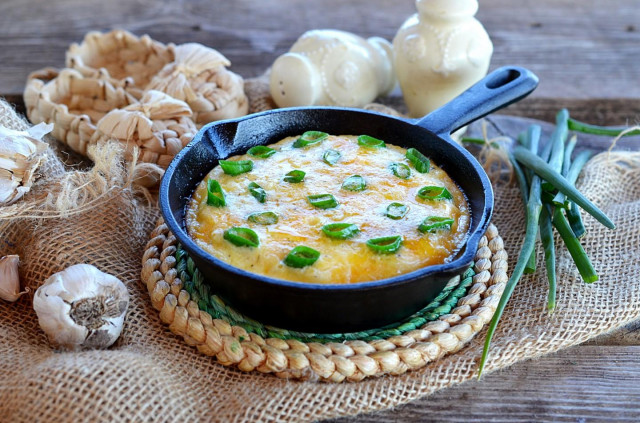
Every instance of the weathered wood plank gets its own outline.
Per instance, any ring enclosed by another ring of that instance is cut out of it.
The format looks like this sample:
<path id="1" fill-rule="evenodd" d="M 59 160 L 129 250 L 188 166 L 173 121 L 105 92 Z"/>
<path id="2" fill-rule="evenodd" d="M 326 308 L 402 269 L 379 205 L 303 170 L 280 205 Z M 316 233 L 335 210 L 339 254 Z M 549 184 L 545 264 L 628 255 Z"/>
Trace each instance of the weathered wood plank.
<path id="1" fill-rule="evenodd" d="M 335 423 L 359 422 L 364 423 L 401 422 L 521 422 L 542 421 L 565 422 L 618 421 L 636 422 L 640 420 L 640 386 L 637 382 L 640 377 L 640 346 L 613 347 L 609 346 L 579 346 L 536 360 L 517 364 L 507 369 L 484 377 L 482 381 L 472 381 L 437 393 L 427 398 L 415 401 L 392 410 L 349 418 L 331 420 Z"/>
<path id="2" fill-rule="evenodd" d="M 40 0 L 2 0 L 0 6 L 0 95 L 21 106 L 20 98 L 28 72 L 47 66 L 62 66 L 66 49 L 70 43 L 80 41 L 87 31 L 120 27 L 139 34 L 146 33 L 161 41 L 179 43 L 195 41 L 217 48 L 233 62 L 233 70 L 246 77 L 259 75 L 307 29 L 331 27 L 355 32 L 364 36 L 378 35 L 390 39 L 407 16 L 414 12 L 413 0 L 394 1 L 374 0 L 303 2 L 292 0 L 235 1 L 189 0 L 178 2 L 167 0 L 63 0 L 44 2 Z M 482 0 L 478 17 L 485 25 L 495 44 L 492 68 L 508 64 L 527 66 L 540 76 L 541 84 L 532 97 L 511 106 L 500 113 L 552 121 L 559 108 L 567 107 L 575 118 L 598 124 L 620 125 L 639 122 L 640 118 L 640 8 L 637 0 L 527 0 L 516 2 L 509 0 Z M 635 382 L 640 376 L 640 325 L 636 323 L 583 345 L 534 361 L 519 364 L 487 377 L 481 382 L 472 382 L 446 390 L 391 411 L 336 421 L 384 422 L 397 421 L 640 421 L 640 386 Z"/>
<path id="3" fill-rule="evenodd" d="M 528 98 L 497 112 L 503 115 L 518 116 L 550 122 L 554 122 L 556 113 L 562 108 L 567 108 L 570 112 L 572 117 L 585 122 L 600 125 L 620 126 L 625 125 L 640 125 L 640 99 L 588 99 Z M 14 105 L 20 113 L 25 113 L 24 104 L 21 94 L 3 96 L 5 100 Z M 402 99 L 396 98 L 389 101 L 394 106 L 402 103 Z M 390 99 L 382 99 L 387 102 Z"/>
<path id="4" fill-rule="evenodd" d="M 401 23 L 415 10 L 412 0 L 395 1 L 371 0 L 304 2 L 293 0 L 233 1 L 189 0 L 178 2 L 162 0 L 140 0 L 133 2 L 126 0 L 65 0 L 45 2 L 38 0 L 3 0 L 0 4 L 0 94 L 21 94 L 28 73 L 45 66 L 61 66 L 64 61 L 64 52 L 70 43 L 80 41 L 87 31 L 121 27 L 139 34 L 146 33 L 163 42 L 183 43 L 189 41 L 200 42 L 218 49 L 232 61 L 234 70 L 246 77 L 255 76 L 262 72 L 306 30 L 331 27 L 355 32 L 364 36 L 380 35 L 391 40 Z M 540 75 L 542 83 L 533 97 L 604 98 L 640 98 L 640 62 L 637 58 L 640 44 L 640 8 L 635 0 L 610 0 L 606 2 L 595 0 L 530 0 L 515 2 L 508 0 L 483 0 L 478 15 L 495 43 L 492 68 L 508 64 L 516 64 L 528 67 Z"/>

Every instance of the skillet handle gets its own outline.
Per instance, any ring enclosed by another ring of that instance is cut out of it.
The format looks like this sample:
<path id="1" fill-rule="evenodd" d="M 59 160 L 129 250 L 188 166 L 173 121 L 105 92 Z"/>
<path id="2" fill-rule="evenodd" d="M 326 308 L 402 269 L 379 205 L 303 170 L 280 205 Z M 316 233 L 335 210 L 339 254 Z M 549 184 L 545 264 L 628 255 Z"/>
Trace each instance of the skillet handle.
<path id="1" fill-rule="evenodd" d="M 522 67 L 506 66 L 495 70 L 451 101 L 415 122 L 416 125 L 442 136 L 448 136 L 454 131 L 480 118 L 519 100 L 531 93 L 538 86 L 538 77 L 530 71 Z"/>

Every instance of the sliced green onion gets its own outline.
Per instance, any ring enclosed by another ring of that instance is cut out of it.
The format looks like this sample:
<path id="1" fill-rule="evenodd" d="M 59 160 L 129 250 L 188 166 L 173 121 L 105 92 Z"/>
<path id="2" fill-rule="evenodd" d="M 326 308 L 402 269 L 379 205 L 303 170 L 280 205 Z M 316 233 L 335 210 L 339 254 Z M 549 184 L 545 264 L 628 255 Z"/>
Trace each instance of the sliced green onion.
<path id="1" fill-rule="evenodd" d="M 310 204 L 317 208 L 324 209 L 328 209 L 337 207 L 339 203 L 337 201 L 333 195 L 329 194 L 319 194 L 315 195 L 311 195 L 307 197 Z"/>
<path id="2" fill-rule="evenodd" d="M 283 180 L 286 182 L 293 183 L 299 183 L 303 181 L 306 174 L 304 171 L 298 170 L 292 170 L 286 174 Z"/>
<path id="3" fill-rule="evenodd" d="M 211 206 L 218 207 L 226 206 L 226 201 L 224 192 L 221 187 L 218 181 L 210 179 L 209 178 L 207 186 L 207 204 Z"/>
<path id="4" fill-rule="evenodd" d="M 423 222 L 419 225 L 418 230 L 423 233 L 432 232 L 443 229 L 447 229 L 450 230 L 453 223 L 454 223 L 454 219 L 446 217 L 434 216 L 426 217 Z"/>
<path id="5" fill-rule="evenodd" d="M 401 163 L 392 163 L 389 168 L 390 168 L 393 174 L 397 177 L 403 179 L 408 179 L 411 175 L 411 171 L 409 167 L 405 164 Z"/>
<path id="6" fill-rule="evenodd" d="M 406 153 L 406 157 L 411 163 L 418 172 L 423 173 L 428 173 L 430 170 L 430 160 L 425 156 L 421 152 L 414 148 L 409 148 Z"/>
<path id="7" fill-rule="evenodd" d="M 330 149 L 326 151 L 325 151 L 323 155 L 323 160 L 328 164 L 332 166 L 336 164 L 339 160 L 341 158 L 341 154 L 339 151 Z"/>
<path id="8" fill-rule="evenodd" d="M 357 138 L 358 145 L 365 147 L 372 148 L 385 148 L 386 146 L 385 142 L 382 140 L 366 135 L 362 135 Z"/>
<path id="9" fill-rule="evenodd" d="M 296 140 L 293 145 L 294 148 L 302 148 L 307 146 L 316 144 L 321 142 L 328 137 L 328 133 L 317 131 L 308 131 L 304 133 Z"/>
<path id="10" fill-rule="evenodd" d="M 263 225 L 270 225 L 274 224 L 278 222 L 278 216 L 275 212 L 267 211 L 265 212 L 258 212 L 250 214 L 247 219 L 251 222 Z"/>
<path id="11" fill-rule="evenodd" d="M 376 238 L 371 239 L 367 241 L 366 245 L 371 249 L 377 253 L 385 254 L 389 254 L 394 253 L 398 251 L 402 244 L 402 237 L 398 235 L 399 236 L 391 236 Z"/>
<path id="12" fill-rule="evenodd" d="M 395 202 L 387 206 L 386 212 L 386 216 L 394 220 L 398 220 L 405 216 L 409 208 L 405 205 L 400 203 Z"/>
<path id="13" fill-rule="evenodd" d="M 224 232 L 223 238 L 228 241 L 237 246 L 256 247 L 259 245 L 259 238 L 257 234 L 252 230 L 248 228 L 240 227 L 232 227 Z"/>
<path id="14" fill-rule="evenodd" d="M 224 172 L 225 173 L 234 176 L 251 171 L 253 168 L 253 161 L 249 160 L 231 161 L 225 160 L 220 160 L 219 163 Z"/>
<path id="15" fill-rule="evenodd" d="M 366 181 L 362 176 L 358 175 L 352 175 L 345 179 L 342 185 L 342 188 L 348 191 L 362 191 L 366 189 Z"/>
<path id="16" fill-rule="evenodd" d="M 292 249 L 283 261 L 285 265 L 295 268 L 301 268 L 312 265 L 317 261 L 320 256 L 320 252 L 316 250 L 306 246 L 300 245 Z"/>
<path id="17" fill-rule="evenodd" d="M 347 223 L 333 223 L 325 225 L 321 228 L 324 234 L 330 238 L 344 240 L 354 237 L 359 231 L 358 225 Z"/>
<path id="18" fill-rule="evenodd" d="M 264 146 L 258 145 L 260 146 L 255 146 L 249 149 L 247 153 L 248 154 L 253 157 L 260 158 L 264 159 L 269 157 L 276 153 L 276 150 L 273 149 L 266 146 Z"/>
<path id="19" fill-rule="evenodd" d="M 249 191 L 251 194 L 258 202 L 263 203 L 266 201 L 266 191 L 259 185 L 255 182 L 250 182 L 248 186 Z"/>
<path id="20" fill-rule="evenodd" d="M 452 199 L 452 195 L 450 193 L 445 187 L 431 186 L 425 186 L 420 189 L 417 194 L 418 197 L 424 200 L 437 200 Z"/>

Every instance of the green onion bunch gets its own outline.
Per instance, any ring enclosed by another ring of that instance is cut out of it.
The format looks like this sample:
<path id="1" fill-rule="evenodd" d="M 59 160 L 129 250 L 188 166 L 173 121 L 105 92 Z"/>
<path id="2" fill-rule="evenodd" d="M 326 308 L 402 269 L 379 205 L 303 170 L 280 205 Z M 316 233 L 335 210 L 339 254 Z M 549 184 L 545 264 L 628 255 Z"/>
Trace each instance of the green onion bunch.
<path id="1" fill-rule="evenodd" d="M 512 274 L 507 283 L 489 327 L 479 368 L 479 377 L 486 363 L 491 340 L 508 301 L 522 275 L 535 272 L 536 265 L 535 254 L 535 247 L 538 234 L 544 250 L 545 269 L 549 286 L 547 309 L 552 313 L 556 305 L 556 270 L 553 228 L 557 231 L 571 256 L 584 282 L 593 283 L 599 278 L 580 241 L 586 232 L 582 219 L 582 211 L 591 215 L 599 222 L 608 228 L 615 229 L 615 225 L 610 218 L 574 187 L 575 183 L 584 165 L 592 155 L 592 151 L 583 151 L 571 157 L 578 140 L 575 135 L 569 139 L 569 131 L 615 136 L 627 128 L 609 128 L 585 124 L 570 118 L 568 110 L 564 109 L 556 115 L 556 126 L 550 138 L 543 149 L 539 149 L 541 134 L 541 127 L 537 125 L 530 126 L 527 131 L 518 137 L 519 145 L 515 146 L 509 156 L 520 191 L 523 202 L 526 206 L 526 224 L 525 235 L 517 261 Z"/>

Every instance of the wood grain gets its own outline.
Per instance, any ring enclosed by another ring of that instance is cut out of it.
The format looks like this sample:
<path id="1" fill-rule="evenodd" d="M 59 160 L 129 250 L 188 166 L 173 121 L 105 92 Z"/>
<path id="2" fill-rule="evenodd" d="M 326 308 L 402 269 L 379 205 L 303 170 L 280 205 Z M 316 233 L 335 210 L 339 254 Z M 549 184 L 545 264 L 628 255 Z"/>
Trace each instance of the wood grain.
<path id="1" fill-rule="evenodd" d="M 232 61 L 232 69 L 245 77 L 258 76 L 306 30 L 317 28 L 337 28 L 368 36 L 376 35 L 391 39 L 404 20 L 415 11 L 413 0 L 326 0 L 318 2 L 295 0 L 230 1 L 216 0 L 50 0 L 1 0 L 0 8 L 0 94 L 19 107 L 27 74 L 39 68 L 64 65 L 64 53 L 70 43 L 79 42 L 87 31 L 123 28 L 138 34 L 146 33 L 163 42 L 199 42 L 218 49 Z M 525 66 L 537 73 L 541 80 L 540 86 L 530 98 L 510 106 L 500 113 L 552 121 L 559 108 L 566 107 L 578 119 L 597 124 L 620 125 L 638 123 L 640 118 L 640 7 L 637 0 L 482 0 L 477 17 L 483 22 L 494 43 L 493 68 L 509 64 Z M 640 323 L 636 323 L 582 345 L 537 360 L 521 363 L 485 378 L 442 391 L 393 410 L 332 422 L 531 421 L 640 421 Z"/>
<path id="2" fill-rule="evenodd" d="M 472 381 L 437 393 L 425 399 L 416 401 L 392 410 L 356 417 L 330 420 L 334 423 L 358 422 L 363 423 L 404 422 L 533 422 L 593 422 L 597 421 L 638 422 L 640 418 L 638 403 L 640 399 L 640 384 L 636 383 L 640 376 L 640 346 L 579 346 L 540 359 L 517 364 L 507 369 L 487 376 L 481 381 Z"/>
<path id="3" fill-rule="evenodd" d="M 369 0 L 305 2 L 297 0 L 228 1 L 196 0 L 173 1 L 169 0 L 62 0 L 56 1 L 26 0 L 3 0 L 0 4 L 0 94 L 21 94 L 27 75 L 32 71 L 47 66 L 63 66 L 66 47 L 73 42 L 79 42 L 87 31 L 120 27 L 139 34 L 146 33 L 163 42 L 198 42 L 217 48 L 233 62 L 232 69 L 246 77 L 259 75 L 306 30 L 317 28 L 336 28 L 355 32 L 363 36 L 379 35 L 391 40 L 405 19 L 415 11 L 413 0 Z M 640 9 L 636 0 L 531 0 L 483 0 L 477 17 L 483 22 L 494 42 L 493 68 L 507 64 L 518 64 L 529 68 L 540 76 L 541 84 L 533 97 L 604 98 L 640 98 Z"/>

